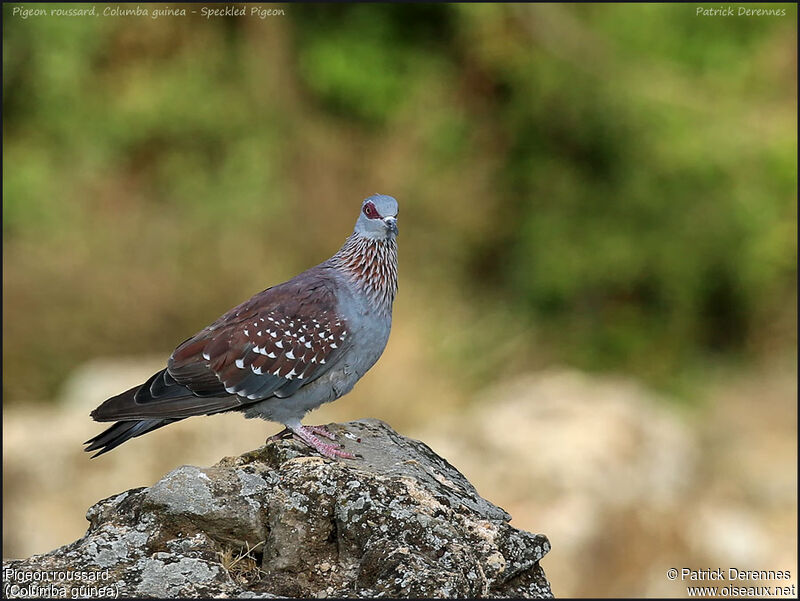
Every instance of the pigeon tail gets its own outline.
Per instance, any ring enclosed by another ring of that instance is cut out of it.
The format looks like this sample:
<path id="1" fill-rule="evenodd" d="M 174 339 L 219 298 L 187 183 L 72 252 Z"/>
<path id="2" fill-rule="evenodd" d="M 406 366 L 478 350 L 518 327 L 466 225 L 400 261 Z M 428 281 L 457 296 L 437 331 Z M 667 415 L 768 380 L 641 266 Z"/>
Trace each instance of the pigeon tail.
<path id="1" fill-rule="evenodd" d="M 87 446 L 85 451 L 90 452 L 100 449 L 92 458 L 97 457 L 117 447 L 130 439 L 152 431 L 159 428 L 179 420 L 173 419 L 147 419 L 141 420 L 119 421 L 96 436 L 85 442 Z"/>

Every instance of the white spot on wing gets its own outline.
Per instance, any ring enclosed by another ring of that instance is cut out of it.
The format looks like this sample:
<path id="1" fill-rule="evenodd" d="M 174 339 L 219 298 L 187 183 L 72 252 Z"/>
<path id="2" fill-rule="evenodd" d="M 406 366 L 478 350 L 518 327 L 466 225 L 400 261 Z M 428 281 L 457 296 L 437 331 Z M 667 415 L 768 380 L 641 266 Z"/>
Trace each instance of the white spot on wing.
<path id="1" fill-rule="evenodd" d="M 278 348 L 283 348 L 283 345 L 281 340 L 277 340 L 275 344 Z"/>
<path id="2" fill-rule="evenodd" d="M 210 360 L 210 355 L 206 352 L 204 351 L 202 355 L 205 360 Z"/>
<path id="3" fill-rule="evenodd" d="M 276 355 L 272 352 L 270 352 L 265 355 L 269 358 L 276 358 Z"/>
<path id="4" fill-rule="evenodd" d="M 244 363 L 243 359 L 236 359 L 235 363 L 237 368 L 243 369 L 244 367 Z"/>

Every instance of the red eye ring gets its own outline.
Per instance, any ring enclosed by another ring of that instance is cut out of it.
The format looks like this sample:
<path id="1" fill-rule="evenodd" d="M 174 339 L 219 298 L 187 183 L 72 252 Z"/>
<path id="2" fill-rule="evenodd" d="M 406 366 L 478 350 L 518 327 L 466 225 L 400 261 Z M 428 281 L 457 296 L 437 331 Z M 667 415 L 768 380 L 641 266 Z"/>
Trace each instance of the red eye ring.
<path id="1" fill-rule="evenodd" d="M 363 211 L 364 215 L 370 219 L 380 218 L 380 215 L 372 202 L 368 202 L 363 206 Z"/>

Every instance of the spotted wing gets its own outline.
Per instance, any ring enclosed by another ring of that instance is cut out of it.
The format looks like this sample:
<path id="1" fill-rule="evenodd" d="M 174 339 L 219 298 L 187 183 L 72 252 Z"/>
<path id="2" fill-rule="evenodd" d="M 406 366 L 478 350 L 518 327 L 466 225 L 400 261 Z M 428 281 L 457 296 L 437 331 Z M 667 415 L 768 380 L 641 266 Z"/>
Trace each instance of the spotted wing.
<path id="1" fill-rule="evenodd" d="M 305 384 L 325 373 L 350 341 L 347 322 L 337 314 L 333 282 L 322 275 L 308 272 L 286 283 L 264 291 L 229 312 L 207 328 L 178 347 L 169 360 L 168 373 L 179 383 L 198 394 L 221 383 L 227 393 L 255 401 L 275 396 L 282 397 L 290 396 Z"/>

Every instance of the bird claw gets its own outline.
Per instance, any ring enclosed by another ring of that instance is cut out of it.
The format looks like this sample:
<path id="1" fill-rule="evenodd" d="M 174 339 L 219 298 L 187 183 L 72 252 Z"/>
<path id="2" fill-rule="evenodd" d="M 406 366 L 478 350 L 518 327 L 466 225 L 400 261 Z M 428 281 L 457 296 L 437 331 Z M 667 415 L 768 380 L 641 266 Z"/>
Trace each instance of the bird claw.
<path id="1" fill-rule="evenodd" d="M 316 450 L 324 456 L 333 459 L 339 457 L 350 459 L 356 459 L 356 456 L 342 450 L 344 445 L 336 443 L 331 444 L 322 441 L 313 434 L 317 434 L 335 441 L 335 436 L 323 426 L 301 426 L 295 429 L 290 429 L 297 438 Z"/>
<path id="2" fill-rule="evenodd" d="M 325 456 L 334 459 L 332 458 L 340 457 L 346 459 L 357 459 L 357 456 L 342 450 L 340 451 L 341 445 L 330 445 L 326 443 L 320 443 L 316 450 Z"/>
<path id="3" fill-rule="evenodd" d="M 321 425 L 319 426 L 304 426 L 304 428 L 312 433 L 334 441 L 336 440 L 336 436 L 328 430 L 327 426 Z M 294 432 L 288 427 L 275 434 L 267 438 L 266 442 L 276 441 L 293 437 L 298 438 Z"/>
<path id="4" fill-rule="evenodd" d="M 286 439 L 295 435 L 289 428 L 285 428 L 277 433 L 273 435 L 268 437 L 266 440 L 267 443 L 280 440 Z"/>

